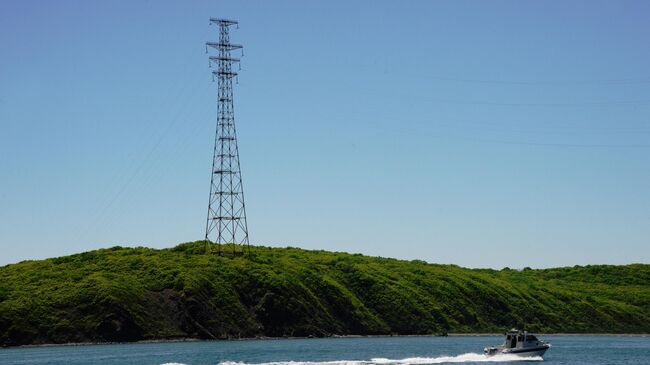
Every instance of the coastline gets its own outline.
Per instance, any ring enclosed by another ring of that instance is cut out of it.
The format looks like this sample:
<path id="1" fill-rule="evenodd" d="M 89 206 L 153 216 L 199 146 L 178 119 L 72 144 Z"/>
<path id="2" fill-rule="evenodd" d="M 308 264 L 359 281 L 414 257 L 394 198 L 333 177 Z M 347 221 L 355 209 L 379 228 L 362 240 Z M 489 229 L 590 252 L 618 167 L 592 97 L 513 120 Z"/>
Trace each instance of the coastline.
<path id="1" fill-rule="evenodd" d="M 0 351 L 4 349 L 31 348 L 69 346 L 88 346 L 103 345 L 126 344 L 144 344 L 167 343 L 190 342 L 214 342 L 233 341 L 276 340 L 315 339 L 322 339 L 327 338 L 334 339 L 339 338 L 343 339 L 348 338 L 374 338 L 397 337 L 487 337 L 502 336 L 502 333 L 450 333 L 446 336 L 432 334 L 426 335 L 334 335 L 327 337 L 267 337 L 263 336 L 243 338 L 215 339 L 184 338 L 172 339 L 160 339 L 144 340 L 129 342 L 90 342 L 68 343 L 58 343 L 36 344 L 0 347 Z M 650 337 L 650 333 L 535 333 L 536 335 L 548 337 Z"/>

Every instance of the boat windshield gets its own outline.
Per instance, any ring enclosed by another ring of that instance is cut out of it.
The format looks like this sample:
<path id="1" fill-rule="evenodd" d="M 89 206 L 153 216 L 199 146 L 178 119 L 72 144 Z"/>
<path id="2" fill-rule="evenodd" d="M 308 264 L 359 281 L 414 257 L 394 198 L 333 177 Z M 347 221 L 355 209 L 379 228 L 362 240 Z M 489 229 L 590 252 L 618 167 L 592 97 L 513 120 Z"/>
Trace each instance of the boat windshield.
<path id="1" fill-rule="evenodd" d="M 528 335 L 527 338 L 528 341 L 538 341 L 538 339 L 533 335 Z"/>

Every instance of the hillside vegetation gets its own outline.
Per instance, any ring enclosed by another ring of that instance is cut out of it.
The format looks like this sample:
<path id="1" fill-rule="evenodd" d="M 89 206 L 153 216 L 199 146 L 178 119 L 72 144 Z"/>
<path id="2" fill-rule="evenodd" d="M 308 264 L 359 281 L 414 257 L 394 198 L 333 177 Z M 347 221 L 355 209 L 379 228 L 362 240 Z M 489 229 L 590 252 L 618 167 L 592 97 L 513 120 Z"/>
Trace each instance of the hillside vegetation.
<path id="1" fill-rule="evenodd" d="M 185 338 L 215 339 L 266 336 L 307 336 L 399 334 L 440 334 L 448 332 L 496 332 L 512 327 L 523 327 L 536 332 L 650 333 L 650 265 L 593 266 L 535 270 L 482 270 L 366 256 L 289 248 L 251 247 L 251 258 L 209 255 L 202 242 L 192 242 L 168 249 L 130 248 L 116 247 L 45 260 L 24 262 L 0 267 L 0 346 L 50 343 L 120 341 Z"/>

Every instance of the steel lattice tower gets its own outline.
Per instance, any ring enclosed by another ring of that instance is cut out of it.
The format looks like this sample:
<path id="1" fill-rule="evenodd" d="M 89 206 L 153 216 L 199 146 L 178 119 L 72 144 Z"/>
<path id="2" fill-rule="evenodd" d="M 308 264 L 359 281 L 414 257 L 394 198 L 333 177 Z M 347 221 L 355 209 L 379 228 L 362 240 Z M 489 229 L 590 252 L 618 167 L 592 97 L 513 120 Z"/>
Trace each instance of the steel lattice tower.
<path id="1" fill-rule="evenodd" d="M 240 165 L 235 126 L 233 98 L 233 79 L 237 77 L 237 72 L 233 72 L 233 64 L 239 64 L 240 59 L 231 57 L 231 51 L 241 49 L 242 45 L 230 43 L 229 26 L 238 25 L 237 21 L 232 20 L 211 18 L 209 24 L 216 24 L 219 28 L 219 42 L 206 42 L 206 53 L 209 46 L 219 53 L 208 57 L 211 68 L 213 63 L 217 65 L 217 69 L 212 71 L 213 79 L 217 80 L 218 89 L 217 102 L 217 123 L 214 146 L 211 179 L 211 183 L 205 237 L 208 252 L 213 252 L 216 243 L 218 255 L 223 253 L 222 244 L 231 246 L 233 254 L 243 254 L 245 249 L 250 250 Z"/>

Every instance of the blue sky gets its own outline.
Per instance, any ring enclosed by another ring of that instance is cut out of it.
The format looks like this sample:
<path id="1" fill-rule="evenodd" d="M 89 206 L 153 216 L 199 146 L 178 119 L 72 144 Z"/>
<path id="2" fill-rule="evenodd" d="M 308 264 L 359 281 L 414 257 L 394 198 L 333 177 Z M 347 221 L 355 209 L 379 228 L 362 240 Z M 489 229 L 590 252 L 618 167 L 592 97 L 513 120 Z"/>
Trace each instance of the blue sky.
<path id="1" fill-rule="evenodd" d="M 215 114 L 215 84 L 211 82 L 204 42 L 216 38 L 215 28 L 208 25 L 209 16 L 240 19 L 240 27 L 231 38 L 245 47 L 235 106 L 251 243 L 342 251 L 476 267 L 544 267 L 580 264 L 650 262 L 650 50 L 648 46 L 650 3 L 643 1 L 320 1 L 212 1 L 174 2 L 154 1 L 2 1 L 0 9 L 0 264 L 63 255 L 112 245 L 166 247 L 204 237 Z"/>

